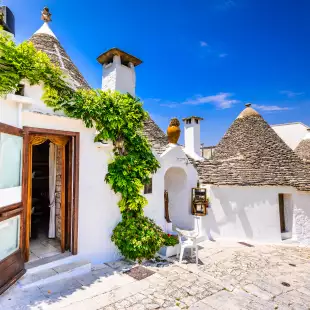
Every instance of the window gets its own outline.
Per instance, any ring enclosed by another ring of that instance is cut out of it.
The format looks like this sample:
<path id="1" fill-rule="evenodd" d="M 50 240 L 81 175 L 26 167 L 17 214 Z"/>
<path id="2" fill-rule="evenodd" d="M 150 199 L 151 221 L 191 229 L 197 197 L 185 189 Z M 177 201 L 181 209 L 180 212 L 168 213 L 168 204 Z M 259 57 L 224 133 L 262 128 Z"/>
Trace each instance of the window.
<path id="1" fill-rule="evenodd" d="M 145 183 L 144 190 L 144 194 L 151 194 L 152 192 L 152 178 L 150 178 L 148 183 L 146 185 Z"/>

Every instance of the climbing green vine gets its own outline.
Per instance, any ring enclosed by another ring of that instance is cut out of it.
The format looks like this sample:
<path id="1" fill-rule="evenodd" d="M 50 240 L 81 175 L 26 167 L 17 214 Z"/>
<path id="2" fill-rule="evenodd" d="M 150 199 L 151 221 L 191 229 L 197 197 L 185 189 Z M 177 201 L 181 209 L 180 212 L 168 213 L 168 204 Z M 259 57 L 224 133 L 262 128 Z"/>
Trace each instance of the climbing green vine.
<path id="1" fill-rule="evenodd" d="M 31 85 L 43 83 L 44 93 L 42 99 L 46 105 L 55 109 L 64 111 L 67 116 L 74 118 L 81 119 L 87 128 L 96 128 L 97 134 L 95 141 L 110 140 L 114 146 L 114 159 L 108 166 L 108 172 L 105 178 L 115 192 L 121 194 L 121 198 L 118 203 L 122 216 L 122 220 L 115 228 L 112 235 L 112 239 L 123 255 L 128 258 L 140 261 L 144 258 L 151 258 L 165 242 L 165 234 L 153 221 L 144 216 L 143 209 L 148 202 L 141 193 L 144 184 L 148 181 L 151 174 L 155 173 L 159 165 L 151 150 L 149 143 L 142 134 L 143 122 L 148 116 L 142 107 L 142 102 L 128 94 L 121 94 L 117 92 L 106 92 L 99 90 L 72 90 L 66 81 L 66 77 L 58 67 L 53 65 L 46 54 L 35 49 L 32 43 L 26 42 L 17 45 L 2 31 L 0 37 L 0 96 L 16 91 L 17 85 L 23 80 L 27 80 Z"/>

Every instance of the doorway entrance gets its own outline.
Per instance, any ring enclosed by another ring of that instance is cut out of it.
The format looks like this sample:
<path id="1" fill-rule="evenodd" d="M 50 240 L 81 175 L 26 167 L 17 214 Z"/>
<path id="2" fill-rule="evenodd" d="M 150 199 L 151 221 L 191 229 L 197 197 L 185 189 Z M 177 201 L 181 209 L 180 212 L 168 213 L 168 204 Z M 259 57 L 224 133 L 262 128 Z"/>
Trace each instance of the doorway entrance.
<path id="1" fill-rule="evenodd" d="M 12 285 L 26 272 L 24 263 L 30 260 L 30 251 L 35 248 L 29 244 L 39 239 L 42 244 L 41 235 L 47 240 L 53 239 L 56 243 L 51 245 L 58 251 L 69 251 L 74 255 L 78 253 L 78 220 L 79 174 L 79 133 L 74 132 L 26 127 L 22 129 L 0 122 L 0 276 L 0 294 Z M 61 180 L 60 187 L 53 192 L 49 188 L 51 184 L 50 166 L 51 152 L 51 143 L 57 147 L 61 161 L 60 176 Z M 60 189 L 60 225 L 60 241 L 48 237 L 54 227 L 50 222 L 52 218 L 55 222 L 56 231 L 56 217 L 52 216 L 52 199 L 48 194 L 56 192 Z M 45 250 L 42 255 L 47 255 Z"/>
<path id="2" fill-rule="evenodd" d="M 29 262 L 61 253 L 61 248 L 60 244 L 61 236 L 61 215 L 60 211 L 61 207 L 61 203 L 60 199 L 61 193 L 61 174 L 62 166 L 61 159 L 58 155 L 59 152 L 56 145 L 49 141 L 45 141 L 43 144 L 33 146 L 32 167 L 32 196 L 30 232 L 30 249 Z"/>
<path id="3" fill-rule="evenodd" d="M 26 137 L 26 169 L 25 186 L 23 190 L 23 194 L 26 202 L 25 227 L 25 241 L 24 256 L 25 262 L 37 260 L 52 256 L 68 251 L 73 254 L 77 254 L 77 215 L 78 171 L 78 133 L 66 132 L 54 130 L 31 128 L 25 127 Z"/>

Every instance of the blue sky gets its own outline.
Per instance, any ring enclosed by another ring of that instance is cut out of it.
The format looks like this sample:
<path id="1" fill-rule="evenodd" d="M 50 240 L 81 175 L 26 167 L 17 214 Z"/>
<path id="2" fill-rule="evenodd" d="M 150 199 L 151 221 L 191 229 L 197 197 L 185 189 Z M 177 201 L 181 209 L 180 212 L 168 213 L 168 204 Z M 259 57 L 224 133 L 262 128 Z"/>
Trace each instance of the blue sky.
<path id="1" fill-rule="evenodd" d="M 165 130 L 171 117 L 185 117 L 191 115 L 197 115 L 204 118 L 201 129 L 203 142 L 207 145 L 217 144 L 220 139 L 247 102 L 251 102 L 270 124 L 301 121 L 310 126 L 310 25 L 309 21 L 310 1 L 306 0 L 186 0 L 114 0 L 63 1 L 55 0 L 3 0 L 2 4 L 9 6 L 15 14 L 17 38 L 18 43 L 28 38 L 41 26 L 40 13 L 43 6 L 49 6 L 53 20 L 50 26 L 70 56 L 93 87 L 100 87 L 102 68 L 95 58 L 110 47 L 118 47 L 142 59 L 144 63 L 137 68 L 137 95 L 145 102 L 145 108 L 159 125 Z"/>

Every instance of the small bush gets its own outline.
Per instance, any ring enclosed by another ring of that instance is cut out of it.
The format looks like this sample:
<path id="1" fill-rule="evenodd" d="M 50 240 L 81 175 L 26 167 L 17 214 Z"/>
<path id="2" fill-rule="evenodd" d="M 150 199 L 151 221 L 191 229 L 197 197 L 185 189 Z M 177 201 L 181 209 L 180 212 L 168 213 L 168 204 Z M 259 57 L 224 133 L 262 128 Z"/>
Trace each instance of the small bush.
<path id="1" fill-rule="evenodd" d="M 156 225 L 154 221 L 142 215 L 138 216 L 128 216 L 126 215 L 122 220 L 115 228 L 113 231 L 112 240 L 116 245 L 123 255 L 127 258 L 133 260 L 137 260 L 140 262 L 144 259 L 150 259 L 154 257 L 154 256 L 163 245 L 164 243 L 164 234 L 160 227 Z"/>

